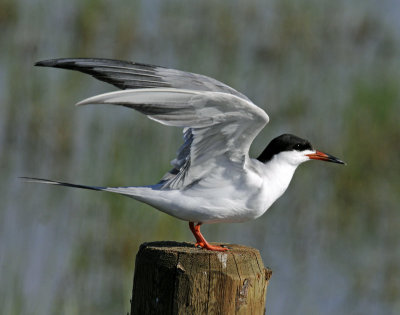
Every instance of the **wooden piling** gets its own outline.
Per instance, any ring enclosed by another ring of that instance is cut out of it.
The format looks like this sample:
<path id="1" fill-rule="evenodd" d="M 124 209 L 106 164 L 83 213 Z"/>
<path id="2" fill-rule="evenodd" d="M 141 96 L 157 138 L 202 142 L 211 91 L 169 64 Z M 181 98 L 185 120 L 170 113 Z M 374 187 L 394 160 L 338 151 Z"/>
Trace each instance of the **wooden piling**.
<path id="1" fill-rule="evenodd" d="M 244 246 L 229 244 L 230 251 L 218 252 L 195 248 L 193 244 L 172 242 L 153 242 L 142 244 L 137 255 L 133 285 L 131 307 L 131 315 L 158 314 L 264 314 L 267 285 L 272 272 L 264 266 L 258 250 Z"/>

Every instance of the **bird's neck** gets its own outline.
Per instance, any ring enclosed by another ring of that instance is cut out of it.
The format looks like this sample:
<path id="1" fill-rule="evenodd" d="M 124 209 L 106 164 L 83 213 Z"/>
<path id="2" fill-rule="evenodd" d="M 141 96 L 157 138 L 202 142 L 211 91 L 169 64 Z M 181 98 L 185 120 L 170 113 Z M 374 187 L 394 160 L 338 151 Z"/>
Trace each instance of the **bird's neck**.
<path id="1" fill-rule="evenodd" d="M 268 189 L 273 196 L 272 197 L 276 200 L 284 193 L 288 186 L 298 165 L 291 164 L 284 160 L 275 157 L 263 165 L 263 174 L 265 184 Z"/>

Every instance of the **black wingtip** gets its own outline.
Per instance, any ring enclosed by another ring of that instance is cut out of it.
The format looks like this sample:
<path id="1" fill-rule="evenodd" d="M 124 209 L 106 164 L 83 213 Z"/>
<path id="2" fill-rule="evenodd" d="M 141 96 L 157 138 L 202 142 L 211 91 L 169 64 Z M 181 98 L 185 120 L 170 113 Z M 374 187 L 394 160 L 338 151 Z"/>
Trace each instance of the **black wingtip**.
<path id="1" fill-rule="evenodd" d="M 34 64 L 36 66 L 45 67 L 49 67 L 66 68 L 71 67 L 71 65 L 75 64 L 75 61 L 78 60 L 86 60 L 86 58 L 58 58 L 56 59 L 51 59 L 39 61 Z"/>
<path id="2" fill-rule="evenodd" d="M 36 180 L 37 178 L 30 177 L 20 176 L 16 178 L 19 178 L 17 179 L 26 180 Z"/>
<path id="3" fill-rule="evenodd" d="M 51 59 L 49 60 L 45 60 L 36 62 L 34 65 L 34 66 L 47 67 L 54 67 L 56 64 L 55 59 Z"/>

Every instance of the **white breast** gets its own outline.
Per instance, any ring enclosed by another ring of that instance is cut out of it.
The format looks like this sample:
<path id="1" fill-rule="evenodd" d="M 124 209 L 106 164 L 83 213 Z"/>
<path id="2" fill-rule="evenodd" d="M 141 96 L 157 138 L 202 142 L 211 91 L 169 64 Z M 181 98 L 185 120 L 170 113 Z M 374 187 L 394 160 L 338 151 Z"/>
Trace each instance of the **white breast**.
<path id="1" fill-rule="evenodd" d="M 256 160 L 252 160 L 253 166 L 257 171 L 262 179 L 262 187 L 258 195 L 256 196 L 255 201 L 252 205 L 257 210 L 254 214 L 253 220 L 267 211 L 270 206 L 285 192 L 293 176 L 295 170 L 297 166 L 283 162 L 281 159 L 274 157 L 272 160 L 265 164 Z"/>
<path id="2" fill-rule="evenodd" d="M 181 190 L 159 190 L 154 188 L 135 188 L 135 192 L 130 192 L 132 197 L 148 204 L 168 214 L 186 221 L 209 223 L 226 222 L 241 222 L 254 219 L 262 215 L 284 192 L 288 186 L 296 168 L 274 159 L 266 164 L 253 160 L 247 161 L 245 169 L 241 168 L 228 168 L 224 167 L 216 168 L 214 172 L 193 185 Z"/>

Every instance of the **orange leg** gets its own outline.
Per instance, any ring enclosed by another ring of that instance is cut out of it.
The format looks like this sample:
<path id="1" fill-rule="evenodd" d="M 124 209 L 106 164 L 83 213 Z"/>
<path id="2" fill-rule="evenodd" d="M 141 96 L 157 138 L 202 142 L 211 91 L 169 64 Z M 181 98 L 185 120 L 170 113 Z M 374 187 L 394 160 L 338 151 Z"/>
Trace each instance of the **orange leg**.
<path id="1" fill-rule="evenodd" d="M 202 223 L 199 223 L 195 225 L 194 222 L 189 222 L 189 225 L 190 229 L 195 237 L 197 242 L 196 241 L 195 247 L 199 246 L 208 250 L 217 251 L 226 251 L 229 249 L 224 247 L 219 246 L 215 246 L 211 245 L 207 242 L 203 236 L 200 231 L 200 227 Z"/>

